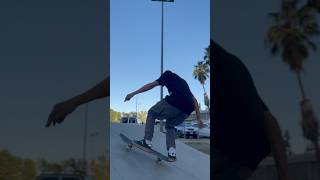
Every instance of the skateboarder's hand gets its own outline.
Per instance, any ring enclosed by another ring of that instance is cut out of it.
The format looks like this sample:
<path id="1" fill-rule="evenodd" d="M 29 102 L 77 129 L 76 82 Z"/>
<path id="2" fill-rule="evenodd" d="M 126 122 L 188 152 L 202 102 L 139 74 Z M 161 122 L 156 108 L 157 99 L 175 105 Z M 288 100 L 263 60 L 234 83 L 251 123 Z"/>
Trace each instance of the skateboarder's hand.
<path id="1" fill-rule="evenodd" d="M 134 95 L 131 93 L 127 95 L 126 94 L 125 101 L 129 101 Z"/>
<path id="2" fill-rule="evenodd" d="M 198 122 L 198 126 L 201 130 L 204 126 L 204 124 L 202 120 L 199 120 Z"/>
<path id="3" fill-rule="evenodd" d="M 60 124 L 61 123 L 65 120 L 66 116 L 72 112 L 77 108 L 77 104 L 73 101 L 71 100 L 69 100 L 64 102 L 56 104 L 50 114 L 48 120 L 46 124 L 46 127 L 49 127 L 50 125 L 55 126 L 57 122 L 58 123 Z"/>

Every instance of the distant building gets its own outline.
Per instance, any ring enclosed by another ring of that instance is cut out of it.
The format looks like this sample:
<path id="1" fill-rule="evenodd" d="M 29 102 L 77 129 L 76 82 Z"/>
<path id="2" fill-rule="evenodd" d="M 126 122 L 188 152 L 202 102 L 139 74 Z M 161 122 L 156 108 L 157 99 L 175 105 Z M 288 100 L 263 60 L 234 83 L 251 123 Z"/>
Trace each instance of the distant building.
<path id="1" fill-rule="evenodd" d="M 201 110 L 200 112 L 200 116 L 203 121 L 209 121 L 210 119 L 210 114 L 209 110 Z M 195 112 L 196 111 L 192 112 L 190 116 L 185 120 L 187 121 L 196 121 L 196 116 Z"/>

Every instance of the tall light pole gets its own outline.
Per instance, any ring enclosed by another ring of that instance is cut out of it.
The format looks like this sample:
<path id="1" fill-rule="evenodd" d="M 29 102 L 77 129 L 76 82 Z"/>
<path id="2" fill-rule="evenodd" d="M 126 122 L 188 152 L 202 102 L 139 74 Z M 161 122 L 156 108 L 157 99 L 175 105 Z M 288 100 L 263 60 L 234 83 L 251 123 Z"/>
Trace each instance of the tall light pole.
<path id="1" fill-rule="evenodd" d="M 91 142 L 91 159 L 92 161 L 95 160 L 95 138 L 99 136 L 99 132 L 94 132 L 90 133 L 91 140 L 90 138 Z"/>
<path id="2" fill-rule="evenodd" d="M 164 40 L 163 36 L 164 32 L 163 34 L 164 24 L 164 2 L 174 2 L 174 0 L 151 0 L 154 1 L 160 1 L 161 3 L 161 76 L 163 73 L 163 46 L 164 42 L 163 38 Z M 163 87 L 161 87 L 160 96 L 161 101 L 163 98 Z"/>
<path id="3" fill-rule="evenodd" d="M 86 103 L 85 108 L 85 112 L 84 127 L 83 145 L 83 170 L 86 175 L 87 172 L 87 160 L 86 155 L 87 139 L 87 133 L 88 117 L 88 103 Z"/>
<path id="4" fill-rule="evenodd" d="M 138 96 L 136 96 L 136 119 L 138 122 L 138 107 L 137 109 L 138 103 Z"/>
<path id="5" fill-rule="evenodd" d="M 95 138 L 100 135 L 99 134 L 98 132 L 92 132 L 91 134 L 90 132 L 91 148 L 91 161 L 89 162 L 94 162 L 95 160 Z M 88 175 L 90 176 L 93 176 L 93 172 L 91 167 L 91 163 L 89 164 L 88 162 L 90 169 L 89 167 L 89 171 Z"/>
<path id="6" fill-rule="evenodd" d="M 163 73 L 163 43 L 164 45 L 163 38 L 164 40 L 163 36 L 164 32 L 163 34 L 164 18 L 164 2 L 174 2 L 174 0 L 151 0 L 154 1 L 161 1 L 161 76 Z M 163 98 L 163 87 L 161 87 L 160 94 L 160 100 L 164 99 Z M 160 124 L 160 131 L 163 132 L 164 132 L 163 127 L 163 122 L 161 119 Z"/>

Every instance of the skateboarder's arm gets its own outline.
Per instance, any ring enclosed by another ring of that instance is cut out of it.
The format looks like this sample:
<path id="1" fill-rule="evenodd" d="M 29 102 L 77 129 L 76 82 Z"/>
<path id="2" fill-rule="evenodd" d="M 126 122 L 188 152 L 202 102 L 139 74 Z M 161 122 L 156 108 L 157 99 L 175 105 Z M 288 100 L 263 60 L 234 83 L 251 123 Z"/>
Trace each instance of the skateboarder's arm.
<path id="1" fill-rule="evenodd" d="M 193 99 L 193 103 L 196 116 L 196 118 L 198 122 L 200 128 L 202 128 L 204 126 L 200 116 L 200 112 L 199 108 L 200 110 L 199 105 L 197 100 L 194 96 Z"/>
<path id="2" fill-rule="evenodd" d="M 156 81 L 152 81 L 154 82 L 148 83 L 146 84 L 137 90 L 131 93 L 126 96 L 125 101 L 127 101 L 131 99 L 131 98 L 137 94 L 145 92 L 159 85 L 160 84 Z"/>
<path id="3" fill-rule="evenodd" d="M 92 88 L 85 92 L 71 99 L 72 100 L 76 103 L 77 106 L 87 103 L 94 100 L 106 97 L 110 95 L 110 90 L 109 86 L 110 78 L 108 77 L 96 85 Z"/>
<path id="4" fill-rule="evenodd" d="M 281 180 L 288 180 L 288 166 L 286 152 L 284 141 L 283 142 L 281 131 L 278 123 L 274 116 L 268 111 L 265 111 L 264 115 L 265 117 L 265 123 L 269 140 L 271 145 L 271 148 L 274 158 L 278 174 L 278 179 Z"/>
<path id="5" fill-rule="evenodd" d="M 63 122 L 67 115 L 74 111 L 77 107 L 83 104 L 87 103 L 96 99 L 98 99 L 109 96 L 110 94 L 109 82 L 110 80 L 108 76 L 107 78 L 102 81 L 98 84 L 94 86 L 94 87 L 83 93 L 72 98 L 62 102 L 55 105 L 52 111 L 49 116 L 48 120 L 45 127 L 49 127 L 50 125 L 54 125 L 53 126 L 57 123 L 59 123 Z"/>

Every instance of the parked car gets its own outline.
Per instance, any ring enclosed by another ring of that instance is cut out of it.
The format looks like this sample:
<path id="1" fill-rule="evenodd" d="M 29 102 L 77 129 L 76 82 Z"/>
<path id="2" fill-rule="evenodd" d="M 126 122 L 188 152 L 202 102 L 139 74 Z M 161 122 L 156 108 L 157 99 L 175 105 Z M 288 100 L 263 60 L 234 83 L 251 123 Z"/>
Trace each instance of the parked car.
<path id="1" fill-rule="evenodd" d="M 188 122 L 184 122 L 179 125 L 175 127 L 177 134 L 178 137 L 182 137 L 189 138 L 189 137 L 198 138 L 198 127 L 195 127 L 191 125 L 193 124 Z"/>
<path id="2" fill-rule="evenodd" d="M 71 174 L 65 173 L 44 173 L 40 174 L 37 178 L 37 180 L 91 180 L 87 177 L 83 177 L 85 176 Z"/>
<path id="3" fill-rule="evenodd" d="M 184 123 L 182 123 L 177 126 L 175 126 L 176 133 L 178 137 L 183 137 L 184 135 Z"/>
<path id="4" fill-rule="evenodd" d="M 198 126 L 197 122 L 196 124 L 195 122 L 192 126 L 198 129 L 198 136 L 201 137 L 210 138 L 210 125 L 209 123 L 205 123 L 203 128 L 199 129 Z"/>
<path id="5" fill-rule="evenodd" d="M 134 117 L 122 117 L 120 122 L 123 123 L 130 123 L 137 124 L 141 124 L 141 121 L 138 119 Z"/>

